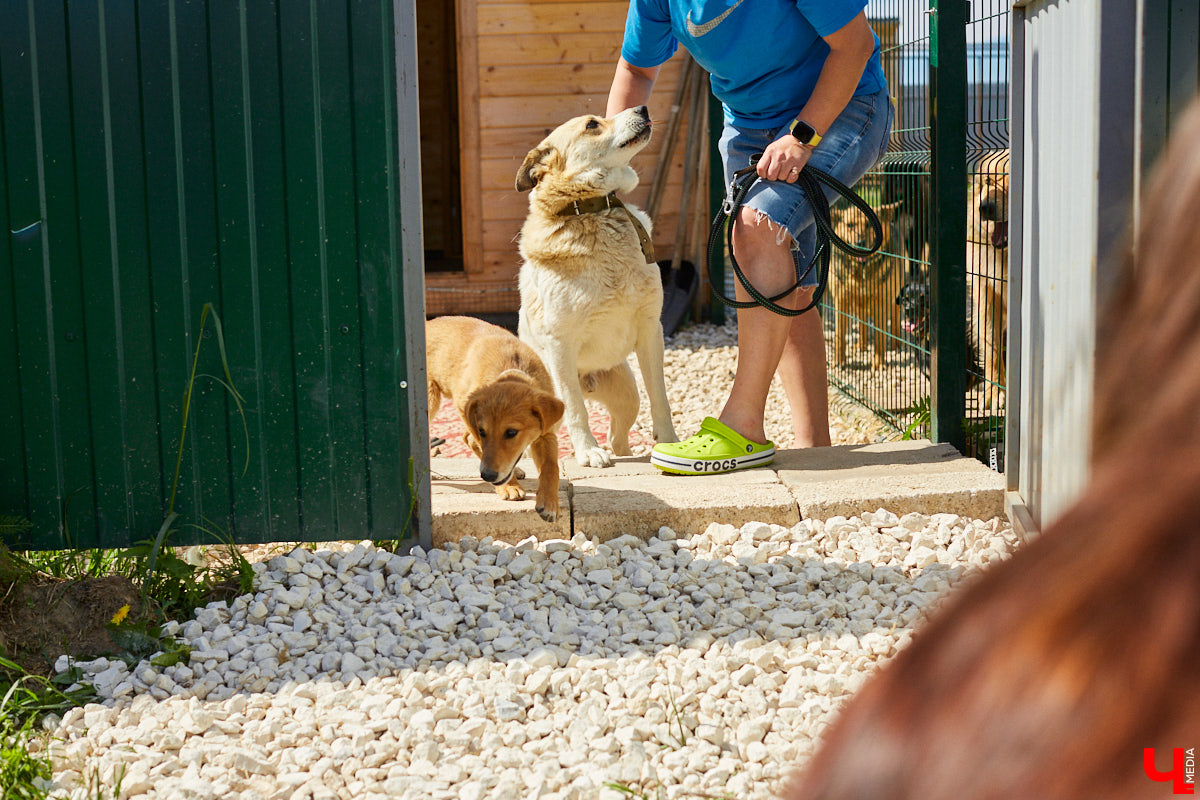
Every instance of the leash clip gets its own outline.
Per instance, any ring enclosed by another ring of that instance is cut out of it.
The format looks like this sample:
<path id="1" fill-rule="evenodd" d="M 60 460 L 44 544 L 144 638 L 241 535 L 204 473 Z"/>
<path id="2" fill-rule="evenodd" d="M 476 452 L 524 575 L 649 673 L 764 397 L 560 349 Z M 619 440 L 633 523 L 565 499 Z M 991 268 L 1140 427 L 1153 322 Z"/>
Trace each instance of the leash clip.
<path id="1" fill-rule="evenodd" d="M 737 194 L 739 176 L 735 175 L 726 188 L 725 196 L 722 205 L 722 213 L 728 216 L 732 216 L 736 205 L 735 195 Z"/>

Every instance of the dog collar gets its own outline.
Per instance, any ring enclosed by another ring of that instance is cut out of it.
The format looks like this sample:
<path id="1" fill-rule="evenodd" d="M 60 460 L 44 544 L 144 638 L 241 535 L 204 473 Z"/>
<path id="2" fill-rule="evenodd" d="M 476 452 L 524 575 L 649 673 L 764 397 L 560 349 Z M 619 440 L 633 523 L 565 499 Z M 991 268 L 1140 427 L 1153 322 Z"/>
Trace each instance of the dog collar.
<path id="1" fill-rule="evenodd" d="M 573 201 L 566 206 L 559 212 L 558 216 L 581 216 L 585 214 L 594 213 L 616 208 L 623 210 L 633 224 L 639 240 L 639 244 L 647 263 L 652 264 L 656 263 L 652 241 L 648 232 L 643 225 L 613 193 L 601 196 L 595 196 Z"/>

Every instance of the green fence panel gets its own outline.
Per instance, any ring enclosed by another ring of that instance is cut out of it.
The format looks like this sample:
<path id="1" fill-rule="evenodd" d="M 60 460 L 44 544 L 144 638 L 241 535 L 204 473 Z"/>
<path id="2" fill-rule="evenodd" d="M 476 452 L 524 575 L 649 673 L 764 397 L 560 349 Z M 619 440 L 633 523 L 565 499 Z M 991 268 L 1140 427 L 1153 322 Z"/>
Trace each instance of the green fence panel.
<path id="1" fill-rule="evenodd" d="M 983 187 L 1007 187 L 1009 168 L 1008 78 L 1010 10 L 1007 5 L 970 4 L 962 0 L 872 0 L 866 12 L 881 44 L 881 58 L 897 114 L 886 153 L 857 186 L 864 198 L 890 215 L 892 236 L 872 265 L 856 266 L 835 252 L 822 314 L 828 346 L 830 383 L 841 396 L 871 411 L 884 426 L 883 436 L 924 437 L 947 442 L 998 470 L 1004 466 L 1007 263 L 1007 189 Z"/>
<path id="2" fill-rule="evenodd" d="M 409 394 L 412 343 L 407 341 L 400 208 L 420 199 L 401 195 L 395 11 L 392 0 L 326 2 L 144 0 L 137 2 L 0 2 L 0 220 L 4 225 L 0 260 L 0 514 L 25 516 L 34 524 L 27 539 L 8 542 L 11 547 L 117 547 L 152 538 L 170 509 L 180 514 L 172 545 L 228 539 L 244 542 L 404 537 L 414 525 L 413 449 L 416 412 Z M 399 27 L 415 24 L 406 12 Z"/>

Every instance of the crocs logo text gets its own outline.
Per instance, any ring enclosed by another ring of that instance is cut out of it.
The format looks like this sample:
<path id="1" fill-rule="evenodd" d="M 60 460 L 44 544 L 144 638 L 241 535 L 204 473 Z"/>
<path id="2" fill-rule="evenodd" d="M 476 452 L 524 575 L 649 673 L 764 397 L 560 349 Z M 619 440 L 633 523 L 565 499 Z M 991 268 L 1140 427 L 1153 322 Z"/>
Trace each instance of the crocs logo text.
<path id="1" fill-rule="evenodd" d="M 729 459 L 721 461 L 695 461 L 693 465 L 694 472 L 705 472 L 712 471 L 717 472 L 733 470 L 737 467 L 737 459 Z"/>

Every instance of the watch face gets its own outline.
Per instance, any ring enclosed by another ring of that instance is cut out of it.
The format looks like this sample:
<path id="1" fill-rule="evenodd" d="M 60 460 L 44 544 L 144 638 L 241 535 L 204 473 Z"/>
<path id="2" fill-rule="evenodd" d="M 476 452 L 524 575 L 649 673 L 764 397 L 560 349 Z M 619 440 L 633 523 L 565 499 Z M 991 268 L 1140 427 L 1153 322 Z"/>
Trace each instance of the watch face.
<path id="1" fill-rule="evenodd" d="M 812 139 L 815 133 L 815 129 L 805 122 L 801 120 L 796 120 L 791 127 L 791 134 L 803 144 L 808 144 Z"/>

